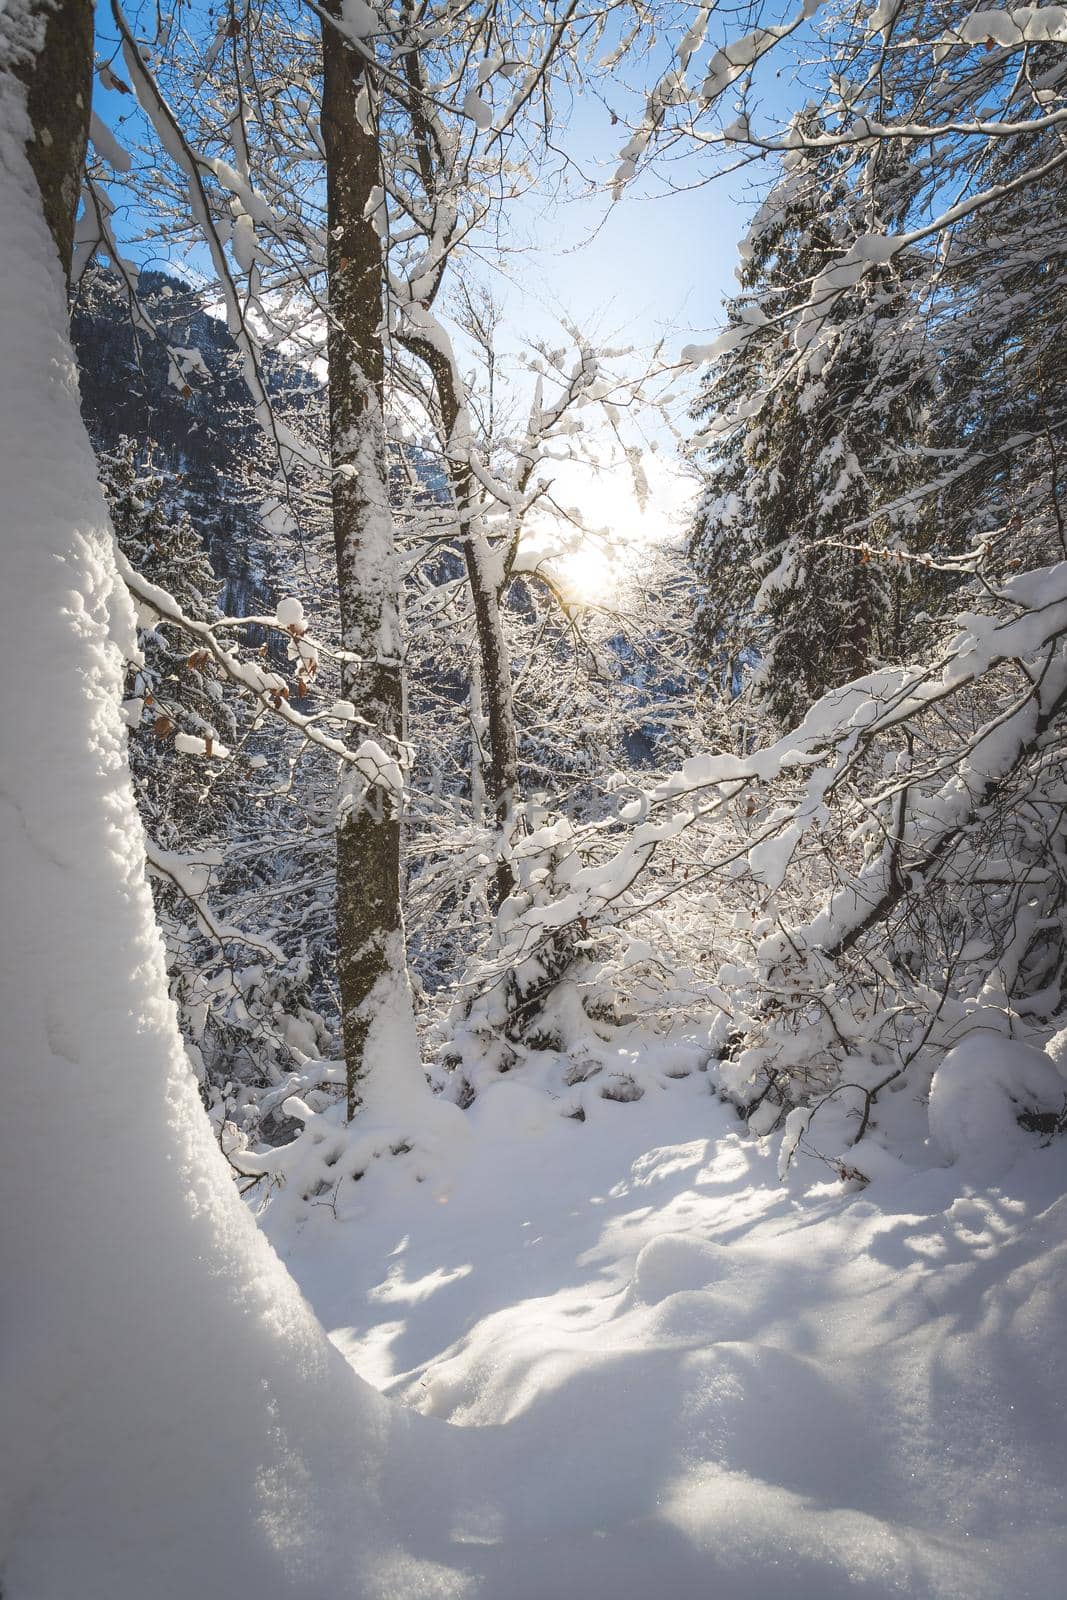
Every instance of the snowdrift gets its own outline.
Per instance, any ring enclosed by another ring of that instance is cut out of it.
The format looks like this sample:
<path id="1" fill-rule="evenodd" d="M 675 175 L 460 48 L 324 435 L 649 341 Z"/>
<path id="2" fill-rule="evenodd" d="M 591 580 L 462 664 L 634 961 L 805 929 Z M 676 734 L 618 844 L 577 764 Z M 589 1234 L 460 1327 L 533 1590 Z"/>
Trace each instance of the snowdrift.
<path id="1" fill-rule="evenodd" d="M 584 1124 L 555 1115 L 543 1096 L 508 1077 L 483 1092 L 468 1113 L 475 1137 L 448 1171 L 414 1154 L 370 1168 L 338 1219 L 322 1205 L 295 1226 L 292 1206 L 266 1205 L 264 1226 L 351 1364 L 388 1395 L 456 1427 L 462 1474 L 437 1495 L 479 1593 L 496 1600 L 629 1600 L 711 1594 L 730 1600 L 1006 1600 L 1059 1600 L 1067 1548 L 1062 1486 L 1067 1479 L 1067 1367 L 1061 1334 L 1067 1312 L 1067 1142 L 1024 1133 L 1026 1152 L 990 1185 L 930 1147 L 921 1166 L 884 1154 L 883 1174 L 867 1188 L 842 1184 L 822 1161 L 800 1153 L 784 1186 L 777 1182 L 777 1139 L 753 1140 L 698 1073 L 655 1089 L 650 1047 L 644 1099 L 628 1104 L 590 1098 Z"/>

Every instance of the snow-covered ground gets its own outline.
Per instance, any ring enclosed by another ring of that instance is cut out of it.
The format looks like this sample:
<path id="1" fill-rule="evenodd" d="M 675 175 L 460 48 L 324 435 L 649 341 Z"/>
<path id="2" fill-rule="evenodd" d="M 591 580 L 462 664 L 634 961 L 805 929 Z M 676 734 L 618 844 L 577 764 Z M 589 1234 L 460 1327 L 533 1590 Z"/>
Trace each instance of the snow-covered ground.
<path id="1" fill-rule="evenodd" d="M 265 1227 L 339 1349 L 364 1378 L 405 1405 L 454 1425 L 421 1538 L 451 1570 L 457 1589 L 502 1600 L 589 1600 L 713 1594 L 736 1600 L 857 1595 L 1060 1600 L 1067 1554 L 1064 1487 L 1067 1482 L 1067 1143 L 1029 1150 L 992 1188 L 971 1185 L 963 1165 L 899 1168 L 860 1190 L 803 1156 L 780 1186 L 773 1147 L 746 1136 L 700 1072 L 629 1105 L 589 1097 L 584 1124 L 561 1117 L 542 1095 L 504 1078 L 470 1109 L 468 1137 L 435 1159 L 420 1152 L 369 1163 L 360 1184 L 315 1196 L 298 1226 L 289 1207 L 266 1208 Z"/>

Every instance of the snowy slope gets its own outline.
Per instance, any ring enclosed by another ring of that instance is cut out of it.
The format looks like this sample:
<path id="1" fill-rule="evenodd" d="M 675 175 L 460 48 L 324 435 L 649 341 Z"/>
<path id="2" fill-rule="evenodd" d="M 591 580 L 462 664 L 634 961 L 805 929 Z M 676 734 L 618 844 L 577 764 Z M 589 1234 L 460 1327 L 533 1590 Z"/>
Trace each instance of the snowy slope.
<path id="1" fill-rule="evenodd" d="M 1067 1195 L 1067 1145 L 1042 1149 L 1031 1135 L 1023 1159 L 992 1187 L 972 1186 L 964 1167 L 904 1168 L 852 1192 L 806 1156 L 779 1187 L 773 1146 L 744 1137 L 701 1073 L 632 1104 L 590 1100 L 584 1125 L 560 1117 L 542 1096 L 506 1079 L 482 1093 L 470 1113 L 475 1138 L 454 1163 L 411 1157 L 371 1165 L 337 1220 L 326 1193 L 297 1229 L 283 1206 L 264 1221 L 342 1352 L 364 1377 L 423 1412 L 462 1426 L 463 1478 L 452 1525 L 494 1600 L 615 1600 L 712 1594 L 731 1600 L 821 1600 L 835 1596 L 1055 1600 L 1063 1594 L 1067 1465 Z"/>

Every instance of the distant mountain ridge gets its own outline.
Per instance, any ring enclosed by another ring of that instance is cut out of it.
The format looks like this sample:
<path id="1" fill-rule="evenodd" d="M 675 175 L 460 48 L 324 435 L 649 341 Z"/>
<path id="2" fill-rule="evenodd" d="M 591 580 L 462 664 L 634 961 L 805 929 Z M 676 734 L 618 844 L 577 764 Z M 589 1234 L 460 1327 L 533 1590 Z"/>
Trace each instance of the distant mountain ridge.
<path id="1" fill-rule="evenodd" d="M 136 327 L 124 283 L 115 273 L 91 267 L 79 286 L 72 313 L 72 336 L 79 364 L 83 416 L 96 453 L 114 449 L 125 435 L 135 440 L 139 448 L 151 447 L 163 471 L 180 485 L 181 504 L 199 532 L 222 588 L 222 611 L 237 614 L 273 609 L 272 559 L 258 515 L 270 473 L 266 450 L 240 370 L 237 348 L 224 323 L 203 310 L 200 291 L 164 272 L 143 270 L 139 275 L 138 297 L 161 335 Z M 269 386 L 279 396 L 290 395 L 300 379 L 299 369 L 268 352 L 263 365 Z M 168 347 L 181 353 L 183 384 L 176 383 Z"/>

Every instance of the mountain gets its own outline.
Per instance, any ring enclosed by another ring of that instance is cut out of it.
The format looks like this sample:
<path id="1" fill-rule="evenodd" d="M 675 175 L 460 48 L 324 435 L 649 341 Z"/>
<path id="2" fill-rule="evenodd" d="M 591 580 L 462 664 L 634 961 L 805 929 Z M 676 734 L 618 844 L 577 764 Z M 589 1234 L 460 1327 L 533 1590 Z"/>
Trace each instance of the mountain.
<path id="1" fill-rule="evenodd" d="M 149 448 L 200 535 L 222 589 L 221 608 L 226 614 L 249 614 L 274 608 L 278 562 L 260 518 L 271 481 L 270 460 L 243 380 L 237 348 L 224 323 L 204 310 L 202 291 L 160 271 L 141 271 L 138 281 L 138 300 L 159 333 L 139 326 L 123 281 L 112 272 L 90 267 L 78 289 L 72 313 L 72 338 L 79 362 L 83 416 L 96 453 L 114 449 L 124 436 L 133 439 L 141 451 Z M 311 383 L 294 364 L 268 352 L 263 369 L 273 399 L 291 406 L 294 394 L 312 403 Z"/>

